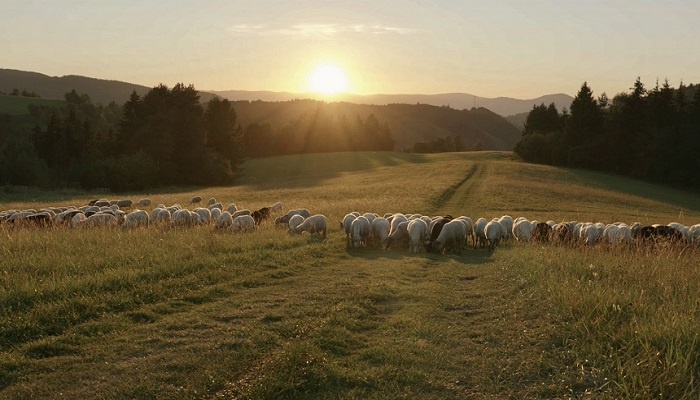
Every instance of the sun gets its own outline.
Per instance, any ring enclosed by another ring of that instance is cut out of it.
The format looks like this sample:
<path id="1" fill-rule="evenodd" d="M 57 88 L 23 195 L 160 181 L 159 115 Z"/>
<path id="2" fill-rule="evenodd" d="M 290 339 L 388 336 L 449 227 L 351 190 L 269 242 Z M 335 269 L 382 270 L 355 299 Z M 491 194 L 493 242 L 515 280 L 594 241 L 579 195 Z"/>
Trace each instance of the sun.
<path id="1" fill-rule="evenodd" d="M 321 64 L 313 70 L 310 76 L 308 87 L 310 91 L 326 95 L 332 95 L 348 91 L 349 83 L 347 76 L 342 68 L 334 64 Z"/>

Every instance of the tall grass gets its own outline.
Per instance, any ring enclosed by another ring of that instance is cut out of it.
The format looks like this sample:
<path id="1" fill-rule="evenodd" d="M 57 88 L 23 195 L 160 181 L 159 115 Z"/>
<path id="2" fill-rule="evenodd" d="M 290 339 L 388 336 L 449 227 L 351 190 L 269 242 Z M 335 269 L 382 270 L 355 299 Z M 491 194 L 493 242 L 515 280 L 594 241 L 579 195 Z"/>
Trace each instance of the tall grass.
<path id="1" fill-rule="evenodd" d="M 481 249 L 465 251 L 461 256 L 409 255 L 403 251 L 347 250 L 338 222 L 349 211 L 468 215 L 474 219 L 508 214 L 536 219 L 605 221 L 700 222 L 700 201 L 696 195 L 675 191 L 670 200 L 646 191 L 645 185 L 604 175 L 577 176 L 576 172 L 510 161 L 506 153 L 419 155 L 388 153 L 358 153 L 310 155 L 253 160 L 244 165 L 238 186 L 119 195 L 132 198 L 149 197 L 156 203 L 188 205 L 194 194 L 252 209 L 282 201 L 285 209 L 304 207 L 329 217 L 328 239 L 291 235 L 266 223 L 252 234 L 215 233 L 211 228 L 75 229 L 0 228 L 0 397 L 13 398 L 325 398 L 564 398 L 588 394 L 601 398 L 696 398 L 698 285 L 693 278 L 698 264 L 698 249 L 609 249 L 505 244 L 492 255 Z M 83 203 L 105 194 L 49 193 L 28 200 L 1 197 L 0 209 Z M 616 190 L 605 183 L 609 178 L 626 190 Z"/>

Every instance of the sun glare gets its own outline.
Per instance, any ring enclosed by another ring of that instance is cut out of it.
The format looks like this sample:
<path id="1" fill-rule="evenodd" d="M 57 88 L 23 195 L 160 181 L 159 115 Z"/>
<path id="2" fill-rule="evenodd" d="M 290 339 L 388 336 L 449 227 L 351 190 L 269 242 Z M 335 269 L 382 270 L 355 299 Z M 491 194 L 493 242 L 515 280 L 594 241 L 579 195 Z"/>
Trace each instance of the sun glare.
<path id="1" fill-rule="evenodd" d="M 316 67 L 310 75 L 309 86 L 309 91 L 320 93 L 326 95 L 332 95 L 344 92 L 348 90 L 349 85 L 347 77 L 344 71 L 336 65 L 332 64 L 323 64 Z"/>

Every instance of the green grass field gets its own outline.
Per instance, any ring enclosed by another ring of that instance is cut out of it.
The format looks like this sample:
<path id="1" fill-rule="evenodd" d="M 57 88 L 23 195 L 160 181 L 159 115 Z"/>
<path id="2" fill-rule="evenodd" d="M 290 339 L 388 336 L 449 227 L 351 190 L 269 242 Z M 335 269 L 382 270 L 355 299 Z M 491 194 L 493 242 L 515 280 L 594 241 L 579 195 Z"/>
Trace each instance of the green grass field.
<path id="1" fill-rule="evenodd" d="M 338 221 L 349 211 L 468 215 L 473 219 L 510 215 L 527 219 L 700 224 L 700 195 L 607 175 L 526 164 L 511 159 L 510 153 L 482 152 L 429 155 L 390 153 L 322 154 L 251 160 L 243 164 L 237 186 L 118 195 L 136 200 L 147 196 L 155 203 L 187 205 L 194 194 L 252 210 L 281 201 L 285 210 L 302 207 L 329 217 L 328 237 L 291 236 L 267 223 L 251 234 L 215 233 L 211 227 L 71 230 L 0 227 L 0 398 L 217 399 L 575 398 L 700 398 L 699 281 L 700 250 L 691 246 L 659 247 L 654 249 L 565 246 L 504 243 L 492 255 L 482 249 L 468 249 L 459 256 L 370 249 L 348 250 Z M 104 194 L 66 192 L 0 196 L 0 210 L 59 205 L 81 205 Z"/>

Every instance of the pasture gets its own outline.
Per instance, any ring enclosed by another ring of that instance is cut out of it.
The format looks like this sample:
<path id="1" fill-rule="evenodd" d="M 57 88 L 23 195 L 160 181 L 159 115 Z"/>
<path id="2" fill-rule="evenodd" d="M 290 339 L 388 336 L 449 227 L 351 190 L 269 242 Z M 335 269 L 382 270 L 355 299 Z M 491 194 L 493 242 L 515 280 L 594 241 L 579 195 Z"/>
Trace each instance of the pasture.
<path id="1" fill-rule="evenodd" d="M 408 254 L 407 250 L 347 249 L 339 221 L 349 211 L 465 215 L 472 218 L 510 216 L 541 220 L 700 224 L 700 195 L 602 174 L 526 164 L 511 159 L 510 153 L 482 152 L 427 155 L 388 153 L 315 154 L 251 160 L 243 164 L 237 186 L 112 195 L 121 198 L 149 197 L 157 203 L 188 205 L 194 195 L 253 210 L 281 201 L 284 209 L 304 208 L 328 216 L 328 238 L 290 235 L 266 221 L 252 234 L 215 233 L 211 227 L 122 229 L 16 228 L 0 225 L 0 398 L 270 399 L 521 398 L 698 398 L 700 365 L 700 280 L 696 279 L 700 250 L 693 246 L 567 246 L 506 242 L 491 253 L 484 249 L 467 249 L 460 255 Z M 69 192 L 0 197 L 0 210 L 83 204 L 102 195 Z"/>

